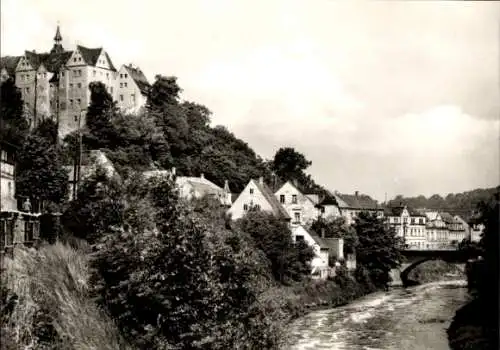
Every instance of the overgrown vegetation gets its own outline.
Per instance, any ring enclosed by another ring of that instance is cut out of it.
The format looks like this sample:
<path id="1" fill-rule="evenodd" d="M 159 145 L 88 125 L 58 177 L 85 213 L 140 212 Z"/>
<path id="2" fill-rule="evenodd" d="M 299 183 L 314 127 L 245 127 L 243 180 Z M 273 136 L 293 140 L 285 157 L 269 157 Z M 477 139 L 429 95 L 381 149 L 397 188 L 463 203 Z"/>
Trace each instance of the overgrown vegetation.
<path id="1" fill-rule="evenodd" d="M 4 269 L 1 274 L 1 315 L 2 321 L 1 348 L 6 350 L 23 348 L 44 349 L 123 349 L 129 348 L 122 338 L 116 326 L 106 313 L 99 309 L 91 297 L 88 281 L 89 271 L 89 248 L 83 243 L 80 249 L 75 249 L 61 243 L 43 247 L 38 250 L 22 248 L 16 248 L 14 261 L 6 257 Z"/>
<path id="2" fill-rule="evenodd" d="M 480 216 L 476 219 L 478 223 L 484 224 L 485 228 L 479 246 L 482 258 L 469 264 L 467 273 L 469 288 L 473 297 L 472 301 L 457 312 L 448 330 L 448 335 L 450 346 L 453 350 L 476 349 L 499 349 L 498 319 L 499 303 L 498 297 L 499 293 L 498 279 L 499 273 L 499 261 L 500 203 L 500 186 L 494 195 L 490 197 L 488 201 L 481 202 L 478 206 Z"/>
<path id="3" fill-rule="evenodd" d="M 438 260 L 432 260 L 421 264 L 416 267 L 410 272 L 408 276 L 410 280 L 416 281 L 422 284 L 439 281 L 448 280 L 456 280 L 464 278 L 464 270 L 463 266 L 459 266 L 453 263 L 448 263 L 444 261 Z"/>

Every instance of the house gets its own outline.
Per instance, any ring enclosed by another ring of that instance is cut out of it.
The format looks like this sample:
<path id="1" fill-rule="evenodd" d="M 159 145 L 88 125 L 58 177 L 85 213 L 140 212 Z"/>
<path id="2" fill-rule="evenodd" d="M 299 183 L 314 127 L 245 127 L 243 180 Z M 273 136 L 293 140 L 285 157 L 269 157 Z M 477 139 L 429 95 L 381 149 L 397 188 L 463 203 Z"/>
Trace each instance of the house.
<path id="1" fill-rule="evenodd" d="M 222 205 L 231 206 L 232 200 L 232 195 L 229 186 L 228 181 L 226 180 L 223 188 L 220 187 L 206 178 L 203 173 L 198 177 L 175 176 L 175 168 L 171 170 L 157 170 L 147 171 L 143 173 L 145 177 L 164 176 L 170 177 L 174 176 L 176 185 L 179 191 L 179 197 L 189 200 L 196 198 L 201 198 L 207 196 L 214 198 L 221 202 Z"/>
<path id="2" fill-rule="evenodd" d="M 425 249 L 427 240 L 426 227 L 426 216 L 423 214 L 409 208 L 405 205 L 401 204 L 399 206 L 387 208 L 385 210 L 384 216 L 386 221 L 395 231 L 397 236 L 404 238 L 407 249 Z"/>
<path id="3" fill-rule="evenodd" d="M 292 220 L 291 225 L 303 225 L 312 221 L 318 217 L 318 209 L 316 208 L 317 202 L 314 201 L 314 195 L 306 195 L 299 190 L 296 182 L 288 181 L 280 187 L 275 193 L 275 195 L 279 202 L 285 209 Z"/>
<path id="4" fill-rule="evenodd" d="M 458 243 L 462 242 L 466 238 L 468 237 L 468 226 L 458 215 L 454 216 L 449 213 L 445 212 L 440 212 L 441 216 L 443 220 L 446 224 L 448 229 L 448 238 L 450 246 L 458 247 Z"/>
<path id="5" fill-rule="evenodd" d="M 76 198 L 76 194 L 78 191 L 78 187 L 79 181 L 82 181 L 96 173 L 98 166 L 105 171 L 108 178 L 110 178 L 114 176 L 118 176 L 118 174 L 114 167 L 112 163 L 107 157 L 104 152 L 97 150 L 92 150 L 84 156 L 82 163 L 86 165 L 81 165 L 79 169 L 80 173 L 79 180 L 78 177 L 78 168 L 73 165 L 63 167 L 68 171 L 69 189 L 69 196 L 70 200 Z"/>
<path id="6" fill-rule="evenodd" d="M 440 213 L 436 211 L 424 211 L 427 219 L 426 226 L 426 233 L 427 237 L 426 244 L 426 248 L 431 250 L 446 249 L 450 249 L 449 231 L 446 223 L 443 219 Z"/>
<path id="7" fill-rule="evenodd" d="M 330 271 L 329 262 L 329 248 L 327 244 L 316 234 L 312 231 L 307 229 L 302 225 L 292 226 L 292 239 L 294 243 L 301 241 L 305 242 L 309 246 L 313 249 L 315 255 L 311 262 L 311 274 L 313 278 L 322 279 L 326 279 L 329 275 Z"/>
<path id="8" fill-rule="evenodd" d="M 16 148 L 12 145 L 2 140 L 0 143 L 0 241 L 0 257 L 7 253 L 11 254 L 14 245 L 19 244 L 34 245 L 39 239 L 40 222 L 38 213 L 35 214 L 26 212 L 21 212 L 17 210 L 17 205 L 15 189 L 15 154 Z"/>
<path id="9" fill-rule="evenodd" d="M 228 210 L 227 213 L 231 215 L 232 219 L 235 220 L 242 218 L 251 208 L 254 208 L 269 212 L 276 216 L 276 217 L 284 220 L 290 222 L 291 218 L 286 210 L 279 202 L 279 201 L 269 187 L 264 182 L 262 177 L 257 180 L 253 179 L 252 178 Z"/>
<path id="10" fill-rule="evenodd" d="M 79 124 L 84 125 L 86 120 L 80 120 L 90 102 L 90 91 L 88 87 L 91 82 L 99 81 L 105 85 L 109 93 L 117 103 L 118 107 L 127 109 L 131 106 L 140 106 L 144 101 L 143 97 L 148 85 L 147 81 L 138 67 L 124 66 L 118 73 L 106 49 L 101 47 L 89 48 L 77 44 L 75 50 L 66 50 L 62 44 L 63 38 L 58 24 L 55 34 L 53 48 L 48 52 L 42 53 L 26 50 L 23 55 L 1 57 L 0 76 L 3 81 L 9 78 L 14 78 L 16 86 L 20 89 L 26 109 L 26 114 L 30 116 L 32 126 L 36 126 L 38 121 L 46 117 L 52 117 L 58 120 L 59 133 L 62 137 L 71 132 L 78 129 Z"/>
<path id="11" fill-rule="evenodd" d="M 340 209 L 336 198 L 333 194 L 328 191 L 319 198 L 316 206 L 318 210 L 318 216 L 324 218 L 333 218 L 340 217 L 341 215 Z"/>
<path id="12" fill-rule="evenodd" d="M 369 195 L 360 194 L 357 190 L 354 195 L 335 193 L 334 196 L 336 200 L 342 216 L 346 219 L 346 223 L 350 225 L 354 223 L 355 218 L 362 212 L 366 212 L 375 214 L 378 218 L 383 218 L 384 212 L 383 208 L 373 199 Z"/>
<path id="13" fill-rule="evenodd" d="M 1 156 L 0 161 L 0 211 L 12 211 L 17 209 L 17 202 L 15 196 L 15 147 L 7 142 L 0 142 L 0 149 Z"/>

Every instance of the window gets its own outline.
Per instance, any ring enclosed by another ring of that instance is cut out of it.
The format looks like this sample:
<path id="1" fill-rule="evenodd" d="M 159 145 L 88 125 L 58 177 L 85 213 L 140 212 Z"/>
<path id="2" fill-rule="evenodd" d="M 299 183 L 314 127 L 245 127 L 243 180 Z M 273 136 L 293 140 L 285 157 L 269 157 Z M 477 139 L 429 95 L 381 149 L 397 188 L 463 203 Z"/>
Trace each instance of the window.
<path id="1" fill-rule="evenodd" d="M 127 78 L 128 76 L 128 74 L 124 74 L 124 77 Z"/>
<path id="2" fill-rule="evenodd" d="M 250 194 L 253 194 L 254 193 L 254 189 L 252 188 L 250 188 L 249 191 Z"/>
<path id="3" fill-rule="evenodd" d="M 424 219 L 422 218 L 419 219 L 420 223 L 420 224 L 424 224 Z"/>
<path id="4" fill-rule="evenodd" d="M 74 77 L 78 76 L 78 70 L 73 70 L 73 75 Z"/>
<path id="5" fill-rule="evenodd" d="M 285 195 L 280 195 L 280 203 L 283 203 L 281 204 L 285 203 Z"/>
<path id="6" fill-rule="evenodd" d="M 300 223 L 300 212 L 295 212 L 294 215 L 294 222 L 296 223 Z"/>
<path id="7" fill-rule="evenodd" d="M 120 88 L 123 88 L 123 83 L 120 83 Z"/>
<path id="8" fill-rule="evenodd" d="M 69 86 L 70 89 L 74 88 L 73 87 L 73 83 L 70 83 Z"/>
<path id="9" fill-rule="evenodd" d="M 81 83 L 77 83 L 77 88 L 81 88 L 82 86 L 82 84 Z"/>
<path id="10" fill-rule="evenodd" d="M 109 73 L 106 73 L 106 78 L 109 79 Z"/>
<path id="11" fill-rule="evenodd" d="M 124 102 L 122 101 L 124 101 L 124 96 L 122 95 L 120 95 L 120 101 Z"/>
<path id="12" fill-rule="evenodd" d="M 295 204 L 297 203 L 297 195 L 292 195 L 292 203 Z"/>
<path id="13" fill-rule="evenodd" d="M 123 74 L 120 74 L 120 78 L 123 78 Z"/>
<path id="14" fill-rule="evenodd" d="M 73 99 L 70 99 L 69 101 L 70 107 L 73 107 Z"/>
<path id="15" fill-rule="evenodd" d="M 257 210 L 260 210 L 260 206 L 261 205 L 257 204 L 255 206 L 254 204 L 254 208 Z"/>
<path id="16" fill-rule="evenodd" d="M 124 85 L 124 87 L 127 87 L 127 82 L 125 82 Z"/>
<path id="17" fill-rule="evenodd" d="M 248 205 L 246 204 L 243 205 L 243 210 L 246 211 L 248 211 Z"/>
<path id="18" fill-rule="evenodd" d="M 12 188 L 10 187 L 12 187 L 11 182 L 8 182 L 8 194 L 10 197 L 12 193 L 10 192 L 12 192 Z"/>
<path id="19" fill-rule="evenodd" d="M 26 93 L 30 93 L 30 88 L 28 87 L 26 87 Z"/>
<path id="20" fill-rule="evenodd" d="M 135 105 L 136 104 L 135 95 L 136 94 L 131 94 L 131 103 Z"/>
<path id="21" fill-rule="evenodd" d="M 77 122 L 78 120 L 78 116 L 75 115 L 74 117 L 74 121 Z"/>
<path id="22" fill-rule="evenodd" d="M 302 235 L 296 235 L 295 238 L 295 242 L 303 242 L 304 240 L 304 236 Z"/>
<path id="23" fill-rule="evenodd" d="M 81 99 L 77 99 L 77 105 L 80 106 L 81 106 Z"/>
<path id="24" fill-rule="evenodd" d="M 61 72 L 61 77 L 64 77 L 64 72 Z"/>

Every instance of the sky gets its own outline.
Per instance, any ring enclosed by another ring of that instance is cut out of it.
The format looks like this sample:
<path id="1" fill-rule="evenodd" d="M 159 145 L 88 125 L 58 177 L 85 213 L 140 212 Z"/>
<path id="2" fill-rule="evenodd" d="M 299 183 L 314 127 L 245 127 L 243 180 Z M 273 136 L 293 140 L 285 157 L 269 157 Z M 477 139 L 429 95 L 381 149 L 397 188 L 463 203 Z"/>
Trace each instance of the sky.
<path id="1" fill-rule="evenodd" d="M 153 83 L 156 74 L 176 76 L 183 91 L 182 98 L 204 104 L 213 112 L 212 123 L 225 125 L 264 158 L 271 158 L 280 147 L 292 146 L 313 162 L 309 171 L 318 183 L 343 193 L 366 193 L 381 201 L 399 194 L 408 196 L 452 193 L 500 185 L 500 25 L 500 2 L 444 2 L 433 1 L 403 2 L 259 0 L 185 0 L 181 1 L 133 0 L 1 0 L 1 55 L 22 55 L 26 48 L 42 52 L 50 50 L 58 20 L 60 24 L 64 48 L 73 49 L 77 43 L 89 47 L 104 47 L 115 65 L 133 63 L 141 68 Z"/>

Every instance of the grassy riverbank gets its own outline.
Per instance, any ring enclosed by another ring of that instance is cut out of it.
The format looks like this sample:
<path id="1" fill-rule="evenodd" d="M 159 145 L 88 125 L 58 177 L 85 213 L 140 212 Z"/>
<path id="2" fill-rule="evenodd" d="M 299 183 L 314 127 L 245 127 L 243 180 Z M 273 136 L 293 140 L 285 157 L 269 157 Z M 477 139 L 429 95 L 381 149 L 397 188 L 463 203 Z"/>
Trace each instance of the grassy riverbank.
<path id="1" fill-rule="evenodd" d="M 83 249 L 75 249 L 60 243 L 50 246 L 44 246 L 38 250 L 22 248 L 15 248 L 15 259 L 6 258 L 1 277 L 1 350 L 17 349 L 128 349 L 112 319 L 99 309 L 90 296 L 88 280 L 89 274 L 88 256 Z"/>
<path id="2" fill-rule="evenodd" d="M 431 260 L 433 261 L 428 261 L 418 266 L 409 273 L 409 279 L 416 281 L 422 284 L 433 282 L 442 281 L 455 280 L 463 278 L 465 279 L 464 266 L 462 265 L 453 264 L 438 260 Z"/>

